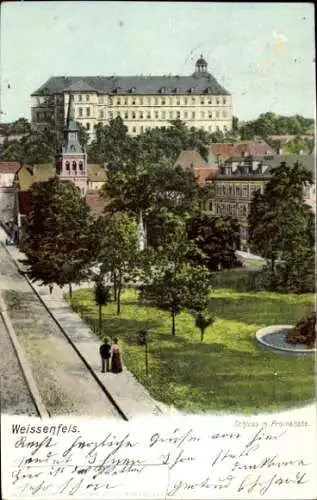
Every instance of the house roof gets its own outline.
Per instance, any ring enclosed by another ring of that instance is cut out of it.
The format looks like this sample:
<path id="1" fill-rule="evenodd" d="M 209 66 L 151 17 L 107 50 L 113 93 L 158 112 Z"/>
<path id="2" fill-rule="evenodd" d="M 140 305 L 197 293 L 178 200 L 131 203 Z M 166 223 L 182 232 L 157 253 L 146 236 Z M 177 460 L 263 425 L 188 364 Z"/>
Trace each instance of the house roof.
<path id="1" fill-rule="evenodd" d="M 17 174 L 18 179 L 20 187 L 20 191 L 25 191 L 29 190 L 32 185 L 37 182 L 43 182 L 47 181 L 55 175 L 55 168 L 49 164 L 43 165 L 37 165 L 31 166 L 25 165 L 21 167 Z"/>
<path id="2" fill-rule="evenodd" d="M 283 162 L 291 166 L 298 162 L 302 164 L 306 169 L 314 174 L 315 172 L 315 164 L 316 160 L 314 155 L 275 155 L 269 159 L 265 156 L 255 158 L 256 163 L 262 163 L 266 168 L 264 172 L 259 174 L 251 173 L 246 175 L 243 170 L 239 171 L 239 165 L 236 172 L 232 175 L 223 174 L 221 170 L 216 174 L 216 180 L 230 180 L 234 179 L 239 180 L 268 180 L 273 170 L 279 166 Z M 238 157 L 233 157 L 224 162 L 228 164 L 240 161 L 242 165 L 246 165 L 253 158 Z M 211 175 L 206 178 L 207 181 L 214 179 L 214 176 Z"/>
<path id="3" fill-rule="evenodd" d="M 195 173 L 198 179 L 198 183 L 200 184 L 204 184 L 206 180 L 206 179 L 210 180 L 214 178 L 217 174 L 218 172 L 218 168 L 203 167 L 201 168 L 195 169 Z"/>
<path id="4" fill-rule="evenodd" d="M 235 143 L 213 143 L 210 147 L 211 154 L 215 157 L 220 156 L 225 157 L 240 156 L 244 153 L 251 156 L 263 156 L 267 154 L 275 154 L 275 152 L 266 142 L 262 141 L 242 141 Z"/>
<path id="5" fill-rule="evenodd" d="M 180 166 L 183 168 L 192 168 L 196 169 L 199 168 L 208 167 L 207 163 L 203 158 L 198 151 L 194 150 L 183 150 L 179 155 L 176 161 L 174 166 Z"/>
<path id="6" fill-rule="evenodd" d="M 0 173 L 5 174 L 5 173 L 16 174 L 18 171 L 20 167 L 20 163 L 16 162 L 0 162 Z"/>
<path id="7" fill-rule="evenodd" d="M 107 204 L 107 200 L 101 197 L 99 193 L 93 192 L 88 192 L 86 197 L 86 201 L 91 210 L 94 214 L 98 214 L 102 213 L 104 209 Z"/>
<path id="8" fill-rule="evenodd" d="M 87 169 L 88 179 L 93 182 L 104 182 L 107 180 L 107 176 L 103 166 L 102 166 L 98 164 L 87 164 Z"/>
<path id="9" fill-rule="evenodd" d="M 45 83 L 32 94 L 32 96 L 52 95 L 53 94 L 73 91 L 84 92 L 91 92 L 112 94 L 113 93 L 121 95 L 130 93 L 151 95 L 156 94 L 173 94 L 177 93 L 177 88 L 179 93 L 222 95 L 231 95 L 228 91 L 222 87 L 214 77 L 210 73 L 202 72 L 187 76 L 86 76 L 57 76 L 49 78 Z"/>

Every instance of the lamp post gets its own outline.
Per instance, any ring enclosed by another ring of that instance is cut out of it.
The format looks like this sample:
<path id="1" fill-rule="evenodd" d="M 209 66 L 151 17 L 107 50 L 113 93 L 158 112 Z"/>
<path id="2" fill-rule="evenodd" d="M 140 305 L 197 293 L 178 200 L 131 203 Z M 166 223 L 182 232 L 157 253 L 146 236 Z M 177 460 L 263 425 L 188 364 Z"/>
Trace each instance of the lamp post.
<path id="1" fill-rule="evenodd" d="M 148 346 L 147 331 L 141 331 L 139 334 L 139 345 L 145 347 L 145 362 L 146 376 L 150 375 L 149 374 L 148 365 Z"/>

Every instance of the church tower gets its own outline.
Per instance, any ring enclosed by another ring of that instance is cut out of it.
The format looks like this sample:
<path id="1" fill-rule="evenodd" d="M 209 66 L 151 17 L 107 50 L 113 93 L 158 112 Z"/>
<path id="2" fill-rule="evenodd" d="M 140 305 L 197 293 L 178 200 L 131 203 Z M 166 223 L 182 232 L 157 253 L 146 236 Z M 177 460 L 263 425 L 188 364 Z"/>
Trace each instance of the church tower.
<path id="1" fill-rule="evenodd" d="M 77 125 L 75 119 L 74 96 L 70 93 L 66 126 L 64 130 L 64 139 L 61 152 L 58 156 L 56 163 L 56 175 L 62 180 L 70 180 L 74 185 L 80 189 L 82 196 L 86 196 L 87 192 L 87 156 L 86 152 L 79 142 Z"/>

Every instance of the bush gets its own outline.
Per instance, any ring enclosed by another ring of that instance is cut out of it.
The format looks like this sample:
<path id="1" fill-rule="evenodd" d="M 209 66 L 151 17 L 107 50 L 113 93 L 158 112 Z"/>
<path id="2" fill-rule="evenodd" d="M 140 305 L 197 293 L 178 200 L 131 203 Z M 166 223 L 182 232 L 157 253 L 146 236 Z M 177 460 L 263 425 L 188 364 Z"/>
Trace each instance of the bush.
<path id="1" fill-rule="evenodd" d="M 310 315 L 300 320 L 293 329 L 288 332 L 286 339 L 288 343 L 293 344 L 305 344 L 309 346 L 307 347 L 313 348 L 316 344 L 316 311 Z"/>
<path id="2" fill-rule="evenodd" d="M 314 268 L 310 262 L 303 262 L 301 266 L 295 267 L 288 266 L 283 263 L 277 265 L 274 272 L 268 267 L 266 265 L 261 272 L 259 278 L 257 278 L 257 286 L 255 286 L 254 290 L 262 290 L 273 291 L 281 293 L 293 293 L 297 294 L 314 293 L 315 289 L 315 279 Z"/>

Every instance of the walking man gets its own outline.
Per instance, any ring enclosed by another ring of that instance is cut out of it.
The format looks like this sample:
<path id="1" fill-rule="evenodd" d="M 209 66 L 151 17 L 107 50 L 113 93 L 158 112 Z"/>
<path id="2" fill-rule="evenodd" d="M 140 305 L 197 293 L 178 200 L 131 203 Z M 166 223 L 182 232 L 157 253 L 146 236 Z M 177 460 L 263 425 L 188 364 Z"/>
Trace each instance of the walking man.
<path id="1" fill-rule="evenodd" d="M 110 340 L 107 336 L 104 340 L 104 343 L 100 346 L 99 351 L 101 358 L 101 372 L 105 374 L 105 367 L 107 372 L 111 371 L 110 370 L 110 366 L 111 348 L 111 342 Z"/>

